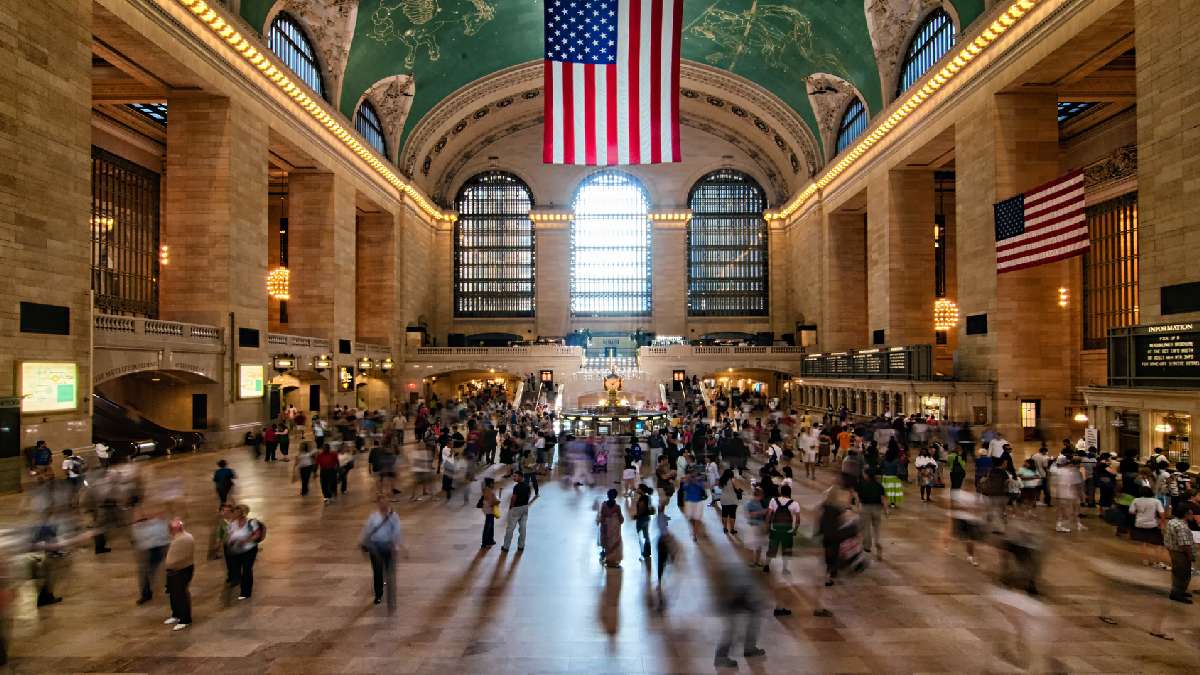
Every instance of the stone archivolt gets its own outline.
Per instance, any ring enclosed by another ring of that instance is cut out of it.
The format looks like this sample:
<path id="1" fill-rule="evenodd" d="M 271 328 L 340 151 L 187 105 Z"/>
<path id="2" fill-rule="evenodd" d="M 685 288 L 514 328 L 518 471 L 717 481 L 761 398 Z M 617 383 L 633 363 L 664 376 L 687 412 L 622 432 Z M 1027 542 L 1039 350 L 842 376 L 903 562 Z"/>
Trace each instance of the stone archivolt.
<path id="1" fill-rule="evenodd" d="M 816 73 L 807 77 L 808 97 L 815 115 L 826 157 L 831 158 L 836 155 L 836 141 L 842 118 L 849 102 L 855 98 L 864 99 L 852 84 L 838 76 L 826 73 Z"/>
<path id="2" fill-rule="evenodd" d="M 398 143 L 408 116 L 415 90 L 415 82 L 411 75 L 395 75 L 378 81 L 367 90 L 363 97 L 371 102 L 380 118 L 388 144 L 390 159 L 394 159 L 398 152 Z"/>
<path id="3" fill-rule="evenodd" d="M 916 26 L 929 12 L 938 7 L 946 7 L 950 4 L 941 0 L 864 0 L 866 18 L 880 79 L 884 104 L 892 100 L 901 65 Z M 954 16 L 952 7 L 947 9 Z"/>
<path id="4" fill-rule="evenodd" d="M 278 0 L 268 14 L 261 34 L 268 35 L 271 24 L 278 13 L 284 10 L 293 17 L 304 27 L 317 52 L 326 88 L 327 99 L 334 102 L 340 101 L 342 84 L 349 57 L 359 5 L 358 0 Z"/>

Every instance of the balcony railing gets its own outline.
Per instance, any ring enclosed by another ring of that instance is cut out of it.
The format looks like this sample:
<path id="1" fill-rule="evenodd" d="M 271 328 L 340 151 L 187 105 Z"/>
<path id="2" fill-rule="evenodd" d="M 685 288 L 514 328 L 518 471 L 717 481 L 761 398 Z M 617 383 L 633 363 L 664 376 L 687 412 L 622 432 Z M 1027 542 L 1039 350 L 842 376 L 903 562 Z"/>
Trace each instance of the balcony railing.
<path id="1" fill-rule="evenodd" d="M 583 349 L 579 347 L 556 345 L 530 345 L 528 346 L 502 347 L 420 347 L 415 350 L 415 358 L 419 359 L 435 357 L 446 357 L 459 358 L 467 356 L 485 356 L 497 358 L 563 357 L 583 357 Z"/>
<path id="2" fill-rule="evenodd" d="M 803 347 L 783 346 L 708 346 L 671 345 L 667 346 L 649 346 L 639 348 L 639 358 L 675 358 L 718 357 L 736 355 L 762 355 L 769 358 L 776 359 L 798 360 L 803 357 L 804 351 Z"/>
<path id="3" fill-rule="evenodd" d="M 104 336 L 148 336 L 155 339 L 175 339 L 198 344 L 215 345 L 222 345 L 222 329 L 214 326 L 132 317 L 101 314 L 96 314 L 94 318 L 94 326 L 97 337 L 102 341 Z"/>
<path id="4" fill-rule="evenodd" d="M 269 333 L 267 337 L 267 344 L 270 346 L 287 347 L 300 347 L 319 350 L 327 350 L 331 349 L 331 341 L 327 339 L 323 338 L 274 333 Z"/>

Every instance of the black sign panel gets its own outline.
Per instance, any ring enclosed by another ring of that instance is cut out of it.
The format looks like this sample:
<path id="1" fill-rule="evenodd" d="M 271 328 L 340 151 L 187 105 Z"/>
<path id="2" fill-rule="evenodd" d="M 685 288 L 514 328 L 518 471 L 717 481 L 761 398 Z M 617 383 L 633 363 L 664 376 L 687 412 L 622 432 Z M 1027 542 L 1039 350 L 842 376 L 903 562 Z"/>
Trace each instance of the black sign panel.
<path id="1" fill-rule="evenodd" d="M 1114 386 L 1173 387 L 1200 387 L 1200 328 L 1192 321 L 1173 324 L 1149 325 L 1115 329 L 1109 333 L 1109 385 Z"/>
<path id="2" fill-rule="evenodd" d="M 915 345 L 903 347 L 885 347 L 826 354 L 814 354 L 806 357 L 801 365 L 801 374 L 813 377 L 848 377 L 855 378 L 925 380 L 932 379 L 932 347 L 928 345 Z"/>

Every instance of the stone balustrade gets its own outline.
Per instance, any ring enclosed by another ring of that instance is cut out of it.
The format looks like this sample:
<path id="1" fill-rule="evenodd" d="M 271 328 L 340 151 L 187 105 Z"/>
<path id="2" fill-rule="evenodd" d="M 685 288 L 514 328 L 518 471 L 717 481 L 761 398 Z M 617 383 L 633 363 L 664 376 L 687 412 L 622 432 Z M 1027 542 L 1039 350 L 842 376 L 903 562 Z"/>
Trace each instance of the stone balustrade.
<path id="1" fill-rule="evenodd" d="M 267 344 L 270 346 L 283 347 L 297 347 L 318 350 L 328 350 L 332 348 L 331 341 L 325 338 L 274 333 L 269 333 L 267 337 Z"/>
<path id="2" fill-rule="evenodd" d="M 460 359 L 464 357 L 479 356 L 498 358 L 583 357 L 583 349 L 579 347 L 556 345 L 529 345 L 509 347 L 419 347 L 412 356 L 417 360 L 437 360 L 441 358 Z"/>
<path id="3" fill-rule="evenodd" d="M 164 338 L 170 340 L 208 346 L 221 346 L 223 337 L 223 330 L 214 326 L 133 317 L 97 314 L 94 318 L 95 339 L 98 346 L 103 346 L 114 340 L 126 340 L 131 336 L 143 336 L 156 342 Z"/>
<path id="4" fill-rule="evenodd" d="M 675 359 L 725 357 L 733 355 L 762 355 L 768 357 L 772 360 L 799 360 L 803 357 L 804 351 L 803 347 L 781 346 L 710 346 L 670 345 L 641 347 L 638 352 L 640 358 L 671 358 Z"/>

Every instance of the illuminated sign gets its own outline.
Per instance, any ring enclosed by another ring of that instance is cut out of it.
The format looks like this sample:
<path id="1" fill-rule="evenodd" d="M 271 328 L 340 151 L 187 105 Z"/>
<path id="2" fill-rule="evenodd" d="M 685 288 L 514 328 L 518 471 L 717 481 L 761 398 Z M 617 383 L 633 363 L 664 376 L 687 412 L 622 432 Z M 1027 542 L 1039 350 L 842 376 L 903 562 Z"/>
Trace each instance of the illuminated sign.
<path id="1" fill-rule="evenodd" d="M 349 366 L 338 366 L 338 390 L 342 392 L 354 391 L 354 368 Z"/>
<path id="2" fill-rule="evenodd" d="M 238 398 L 245 399 L 261 398 L 265 391 L 265 367 L 260 364 L 238 364 Z"/>
<path id="3" fill-rule="evenodd" d="M 77 364 L 73 362 L 53 362 L 27 361 L 21 363 L 20 376 L 21 409 L 23 413 L 60 412 L 76 410 L 78 405 L 78 381 Z"/>

